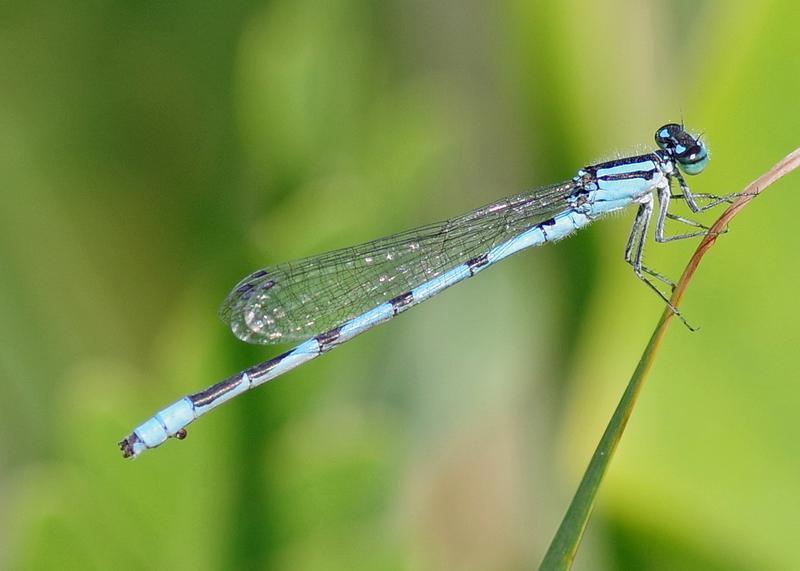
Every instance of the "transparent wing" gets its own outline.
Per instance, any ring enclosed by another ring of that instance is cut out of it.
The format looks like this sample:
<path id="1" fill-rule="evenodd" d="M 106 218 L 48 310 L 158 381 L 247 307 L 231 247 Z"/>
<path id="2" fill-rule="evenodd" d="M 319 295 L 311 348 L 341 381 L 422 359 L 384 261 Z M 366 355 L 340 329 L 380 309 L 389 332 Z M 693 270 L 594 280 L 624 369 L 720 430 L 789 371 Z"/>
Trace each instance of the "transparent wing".
<path id="1" fill-rule="evenodd" d="M 264 344 L 303 340 L 328 330 L 445 272 L 480 255 L 565 209 L 569 195 L 575 191 L 575 183 L 569 181 L 506 198 L 450 220 L 425 226 L 366 243 L 291 262 L 263 268 L 244 279 L 231 291 L 220 309 L 220 315 L 238 338 L 247 342 Z"/>

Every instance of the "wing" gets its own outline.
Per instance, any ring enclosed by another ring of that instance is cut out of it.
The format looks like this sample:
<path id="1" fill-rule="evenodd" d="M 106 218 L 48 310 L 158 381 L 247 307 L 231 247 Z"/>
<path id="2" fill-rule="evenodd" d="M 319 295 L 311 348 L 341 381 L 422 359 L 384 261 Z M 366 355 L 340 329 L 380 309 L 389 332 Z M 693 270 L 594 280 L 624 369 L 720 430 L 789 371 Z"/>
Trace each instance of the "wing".
<path id="1" fill-rule="evenodd" d="M 303 340 L 328 330 L 445 272 L 482 254 L 569 207 L 566 199 L 576 190 L 572 180 L 506 198 L 472 211 L 459 217 L 407 231 L 363 244 L 261 269 L 242 280 L 227 297 L 220 310 L 220 317 L 230 325 L 232 332 L 243 341 L 264 344 Z"/>

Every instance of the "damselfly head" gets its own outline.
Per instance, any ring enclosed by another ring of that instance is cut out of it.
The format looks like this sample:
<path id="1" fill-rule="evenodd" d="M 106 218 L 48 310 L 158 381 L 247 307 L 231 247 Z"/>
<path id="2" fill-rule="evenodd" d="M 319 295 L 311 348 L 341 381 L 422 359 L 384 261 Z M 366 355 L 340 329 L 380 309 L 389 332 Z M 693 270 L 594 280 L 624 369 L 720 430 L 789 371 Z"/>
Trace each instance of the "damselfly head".
<path id="1" fill-rule="evenodd" d="M 660 149 L 673 159 L 682 171 L 688 175 L 696 175 L 703 171 L 708 162 L 709 158 L 706 146 L 701 139 L 687 132 L 682 125 L 671 123 L 663 126 L 656 131 L 655 140 Z"/>

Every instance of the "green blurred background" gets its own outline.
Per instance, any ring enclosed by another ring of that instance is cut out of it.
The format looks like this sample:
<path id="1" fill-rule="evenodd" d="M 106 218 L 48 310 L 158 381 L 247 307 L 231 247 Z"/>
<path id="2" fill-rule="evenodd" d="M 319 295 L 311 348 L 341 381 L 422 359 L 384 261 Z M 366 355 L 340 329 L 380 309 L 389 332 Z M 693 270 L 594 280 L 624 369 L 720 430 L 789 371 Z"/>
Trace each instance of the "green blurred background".
<path id="1" fill-rule="evenodd" d="M 122 461 L 115 443 L 157 408 L 283 350 L 242 345 L 216 319 L 217 304 L 240 277 L 261 266 L 359 242 L 457 214 L 510 193 L 569 177 L 583 164 L 651 147 L 654 129 L 678 119 L 705 133 L 713 155 L 708 171 L 690 181 L 697 192 L 725 193 L 738 190 L 800 143 L 797 2 L 475 1 L 243 0 L 226 2 L 5 2 L 0 9 L 0 337 L 0 569 L 514 570 L 534 568 L 549 543 L 597 440 L 663 307 L 621 260 L 632 212 L 605 221 L 564 242 L 520 255 L 192 425 L 187 441 L 169 443 L 134 462 Z M 682 307 L 699 332 L 673 325 L 605 484 L 575 567 L 579 569 L 800 569 L 800 479 L 797 266 L 800 176 L 794 174 L 749 206 L 704 261 Z M 650 245 L 650 265 L 677 277 L 694 244 Z"/>

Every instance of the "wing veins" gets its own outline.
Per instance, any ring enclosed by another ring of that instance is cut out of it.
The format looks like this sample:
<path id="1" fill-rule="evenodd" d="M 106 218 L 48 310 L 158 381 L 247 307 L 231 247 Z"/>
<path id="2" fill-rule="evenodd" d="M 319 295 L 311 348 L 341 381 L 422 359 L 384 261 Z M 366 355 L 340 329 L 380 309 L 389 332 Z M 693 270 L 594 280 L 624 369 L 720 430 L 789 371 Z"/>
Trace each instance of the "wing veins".
<path id="1" fill-rule="evenodd" d="M 575 183 L 567 182 L 502 199 L 455 218 L 405 231 L 394 235 L 322 254 L 261 269 L 241 281 L 227 297 L 220 310 L 220 315 L 239 339 L 255 343 L 275 343 L 304 339 L 330 329 L 479 255 L 566 208 L 566 198 L 574 191 Z"/>

